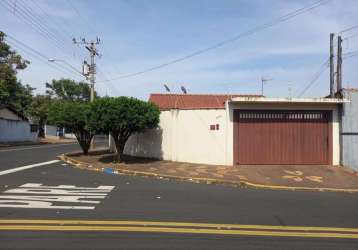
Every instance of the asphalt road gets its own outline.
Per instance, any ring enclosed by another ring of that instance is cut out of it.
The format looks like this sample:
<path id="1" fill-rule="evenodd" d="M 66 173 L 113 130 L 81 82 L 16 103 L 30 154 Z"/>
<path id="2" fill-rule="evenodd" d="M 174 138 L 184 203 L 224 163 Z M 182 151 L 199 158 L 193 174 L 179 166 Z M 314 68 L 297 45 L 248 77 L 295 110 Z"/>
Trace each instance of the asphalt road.
<path id="1" fill-rule="evenodd" d="M 0 176 L 0 249 L 323 249 L 358 249 L 358 239 L 324 237 L 288 236 L 285 230 L 276 236 L 271 236 L 273 229 L 261 229 L 265 226 L 302 226 L 309 231 L 309 227 L 330 228 L 358 228 L 358 195 L 345 193 L 279 191 L 247 189 L 161 180 L 149 178 L 122 176 L 76 169 L 61 162 L 37 167 Z M 0 150 L 0 171 L 17 168 L 25 165 L 54 160 L 56 155 L 78 149 L 77 145 L 63 145 L 55 147 L 45 146 L 35 147 L 20 147 Z M 208 223 L 243 225 L 258 225 L 245 236 L 242 230 L 237 230 L 238 234 L 227 234 L 218 226 L 208 230 Z M 157 225 L 141 227 L 126 227 L 112 224 L 124 222 L 131 224 L 152 221 Z M 85 196 L 73 202 L 48 200 L 56 197 L 67 198 L 74 195 Z M 190 233 L 188 227 L 205 228 L 203 233 Z M 184 225 L 173 225 L 167 222 L 198 223 L 193 226 Z M 69 231 L 67 223 L 77 223 L 78 229 Z M 16 203 L 14 199 L 26 199 L 24 203 Z M 36 189 L 36 185 L 50 186 L 52 187 Z M 107 228 L 109 221 L 113 229 Z M 77 187 L 62 186 L 58 185 L 73 185 Z M 11 201 L 7 203 L 1 201 L 6 199 Z M 53 226 L 58 228 L 53 232 Z M 159 223 L 166 224 L 159 227 Z M 42 198 L 40 203 L 38 196 Z"/>

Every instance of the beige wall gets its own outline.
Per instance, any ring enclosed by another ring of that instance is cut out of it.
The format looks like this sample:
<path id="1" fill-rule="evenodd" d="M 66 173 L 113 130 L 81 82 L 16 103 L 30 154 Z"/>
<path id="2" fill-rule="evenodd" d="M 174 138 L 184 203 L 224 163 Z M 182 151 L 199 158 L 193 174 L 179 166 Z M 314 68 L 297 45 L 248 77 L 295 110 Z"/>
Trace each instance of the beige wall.
<path id="1" fill-rule="evenodd" d="M 220 165 L 233 165 L 233 144 L 234 140 L 233 131 L 233 113 L 234 109 L 284 109 L 317 110 L 333 110 L 333 133 L 333 164 L 338 166 L 340 153 L 339 140 L 339 131 L 338 108 L 336 105 L 322 105 L 316 104 L 313 106 L 310 104 L 299 105 L 273 104 L 246 104 L 226 103 L 226 109 L 192 110 L 174 110 L 161 112 L 159 128 L 131 136 L 126 145 L 125 150 L 126 154 L 145 157 L 152 157 L 167 160 L 183 162 L 198 163 Z M 209 130 L 211 124 L 219 124 L 219 130 Z"/>
<path id="2" fill-rule="evenodd" d="M 339 127 L 338 106 L 334 104 L 330 105 L 324 104 L 314 104 L 314 106 L 311 104 L 253 104 L 227 103 L 228 111 L 229 109 L 228 134 L 228 147 L 233 149 L 233 138 L 234 140 L 233 131 L 233 113 L 235 109 L 270 109 L 303 110 L 333 110 L 332 133 L 333 155 L 332 159 L 333 161 L 333 165 L 339 165 L 340 150 L 339 143 Z M 233 150 L 227 152 L 229 153 L 227 164 L 232 164 L 234 160 L 233 154 Z"/>
<path id="3" fill-rule="evenodd" d="M 8 109 L 7 108 L 4 108 L 0 109 L 0 118 L 11 120 L 23 120 L 20 117 Z"/>
<path id="4" fill-rule="evenodd" d="M 150 130 L 143 133 L 131 136 L 125 147 L 125 153 L 138 156 L 146 156 L 175 161 L 196 163 L 215 164 L 225 164 L 227 154 L 226 127 L 226 111 L 222 109 L 212 109 L 208 110 L 174 110 L 161 112 L 159 128 L 154 130 Z M 219 130 L 210 130 L 210 125 L 215 125 L 219 123 Z"/>

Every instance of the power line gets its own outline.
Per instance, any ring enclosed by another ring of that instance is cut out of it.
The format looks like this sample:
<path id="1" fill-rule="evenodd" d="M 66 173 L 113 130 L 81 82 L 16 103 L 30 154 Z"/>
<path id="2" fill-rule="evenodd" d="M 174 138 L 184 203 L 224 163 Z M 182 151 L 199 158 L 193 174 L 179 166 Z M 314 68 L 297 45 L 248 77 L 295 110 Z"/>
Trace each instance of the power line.
<path id="1" fill-rule="evenodd" d="M 45 27 L 49 33 L 51 33 L 56 40 L 56 41 L 63 42 L 61 41 L 67 42 L 71 41 L 71 37 L 70 39 L 66 39 L 62 34 L 52 27 L 50 26 L 48 21 L 53 20 L 53 18 L 44 19 L 42 18 L 38 15 L 36 15 L 36 13 L 25 1 L 21 0 L 16 0 L 19 1 L 22 3 L 21 7 L 30 15 L 42 25 L 43 25 L 44 29 Z"/>
<path id="2" fill-rule="evenodd" d="M 111 90 L 110 88 L 114 89 L 118 94 L 119 92 L 119 91 L 113 83 L 107 76 L 105 72 L 102 71 L 97 62 L 97 68 L 98 72 L 102 75 L 105 80 L 107 80 L 106 83 L 107 81 L 110 85 L 111 86 L 106 86 L 108 85 L 104 84 L 107 88 L 110 87 L 109 90 Z M 100 83 L 104 83 L 106 82 L 102 82 Z"/>
<path id="3" fill-rule="evenodd" d="M 329 59 L 327 59 L 320 67 L 319 69 L 314 75 L 312 79 L 306 87 L 299 93 L 298 97 L 300 97 L 306 93 L 306 91 L 312 87 L 324 72 L 328 69 L 329 63 Z"/>
<path id="4" fill-rule="evenodd" d="M 14 13 L 15 16 L 19 17 L 33 29 L 52 44 L 54 46 L 61 51 L 70 54 L 68 55 L 72 55 L 69 50 L 68 52 L 67 47 L 63 46 L 69 41 L 60 38 L 57 34 L 55 34 L 52 30 L 46 23 L 46 22 L 39 17 L 23 2 L 22 1 L 23 5 L 16 5 L 16 14 Z M 9 12 L 13 12 L 11 10 L 11 2 L 9 1 L 2 1 L 4 2 L 0 2 L 4 8 L 5 7 Z"/>
<path id="5" fill-rule="evenodd" d="M 139 75 L 159 69 L 163 68 L 170 65 L 178 63 L 191 58 L 205 53 L 223 46 L 229 43 L 231 43 L 243 38 L 254 34 L 258 32 L 274 26 L 280 23 L 284 22 L 297 16 L 319 7 L 327 3 L 332 0 L 321 0 L 307 5 L 289 13 L 264 24 L 256 26 L 252 29 L 246 31 L 231 38 L 224 40 L 206 48 L 195 51 L 187 55 L 167 62 L 147 69 L 142 70 L 137 72 L 119 76 L 115 77 L 109 80 L 123 79 Z"/>
<path id="6" fill-rule="evenodd" d="M 31 0 L 31 1 L 35 7 L 41 11 L 47 18 L 46 20 L 48 20 L 52 22 L 54 26 L 56 26 L 60 32 L 60 34 L 63 34 L 63 37 L 66 37 L 70 40 L 67 41 L 72 41 L 72 36 L 68 34 L 69 32 L 63 29 L 63 26 L 57 22 L 57 20 L 49 15 L 41 6 L 37 1 L 33 0 Z M 68 40 L 66 39 L 65 39 L 66 41 Z"/>
<path id="7" fill-rule="evenodd" d="M 54 45 L 57 49 L 62 50 L 64 49 L 62 43 L 57 40 L 44 28 L 40 25 L 38 23 L 31 15 L 31 14 L 26 13 L 22 8 L 17 5 L 17 10 L 16 15 L 22 19 L 26 23 L 33 29 L 37 32 L 47 40 L 51 41 L 52 45 Z M 0 4 L 10 12 L 11 12 L 11 7 L 8 2 L 4 1 L 0 1 Z"/>
<path id="8" fill-rule="evenodd" d="M 72 8 L 79 18 L 85 25 L 88 29 L 89 30 L 95 33 L 97 33 L 97 31 L 93 26 L 94 24 L 89 22 L 87 18 L 85 18 L 84 14 L 83 16 L 80 10 L 69 0 L 67 0 L 68 5 Z M 111 85 L 110 86 L 104 85 L 108 88 L 109 86 L 112 90 L 114 89 L 118 94 L 119 92 L 118 90 L 112 82 L 107 76 L 107 75 L 102 68 L 100 70 L 98 67 L 98 62 L 97 64 L 97 68 L 99 73 L 103 76 L 104 80 L 103 83 L 106 82 L 107 82 Z M 102 49 L 106 51 L 105 48 L 102 48 Z"/>
<path id="9" fill-rule="evenodd" d="M 49 57 L 45 55 L 31 47 L 15 38 L 8 34 L 6 34 L 6 39 L 8 42 L 10 38 L 10 42 L 13 41 L 17 46 L 18 47 L 22 48 L 23 51 L 27 51 L 43 62 L 44 62 L 48 65 L 53 68 L 55 67 L 57 70 L 61 70 L 64 74 L 65 73 L 64 70 L 74 75 L 78 75 L 78 73 L 74 71 L 60 65 L 53 64 L 49 64 L 48 61 Z M 56 65 L 57 67 L 54 66 Z"/>
<path id="10" fill-rule="evenodd" d="M 72 52 L 69 48 L 64 45 L 68 44 L 72 41 L 71 38 L 67 39 L 65 34 L 65 36 L 64 36 L 56 29 L 55 29 L 48 24 L 50 23 L 46 21 L 49 20 L 53 20 L 52 16 L 47 19 L 41 18 L 41 16 L 36 14 L 36 13 L 30 6 L 26 4 L 24 0 L 18 0 L 16 1 L 21 1 L 22 5 L 18 5 L 18 8 L 23 8 L 22 10 L 26 12 L 32 19 L 36 21 L 36 23 L 40 25 L 44 30 L 50 34 L 54 41 L 55 41 L 59 44 L 62 49 L 63 52 L 67 53 L 72 56 L 73 56 Z"/>
<path id="11" fill-rule="evenodd" d="M 69 5 L 80 18 L 82 21 L 89 29 L 90 30 L 96 33 L 96 31 L 92 26 L 94 25 L 90 23 L 81 13 L 70 0 L 67 0 L 68 5 Z"/>
<path id="12" fill-rule="evenodd" d="M 354 54 L 353 52 L 348 54 L 349 55 L 345 54 L 346 55 L 342 58 L 344 59 L 348 59 L 349 58 L 358 56 L 358 50 L 357 52 L 356 50 Z"/>
<path id="13" fill-rule="evenodd" d="M 67 37 L 69 39 L 65 39 L 65 42 L 71 41 L 72 44 L 72 41 L 73 37 L 80 37 L 79 33 L 72 30 L 70 29 L 75 26 L 69 24 L 64 18 L 60 16 L 59 19 L 61 20 L 61 24 L 58 19 L 51 17 L 43 7 L 35 0 L 31 0 L 31 1 L 35 7 L 37 7 L 53 24 L 53 25 L 57 27 L 61 34 L 62 32 L 63 36 L 63 37 Z M 83 52 L 83 51 L 79 46 L 75 46 L 75 47 L 79 52 Z M 69 30 L 68 28 L 69 26 L 70 28 Z"/>
<path id="14" fill-rule="evenodd" d="M 354 29 L 357 29 L 358 27 L 358 25 L 353 25 L 355 26 L 352 26 L 343 30 L 339 31 L 338 34 L 340 34 L 350 31 Z"/>
<path id="15" fill-rule="evenodd" d="M 358 36 L 358 33 L 355 33 L 355 34 L 345 37 L 344 37 L 343 41 L 351 39 Z"/>
<path id="16" fill-rule="evenodd" d="M 101 82 L 101 84 L 105 86 L 110 92 L 114 90 L 115 92 L 119 93 L 118 89 L 113 85 L 111 81 L 108 81 L 109 85 L 105 84 L 108 82 Z M 98 67 L 98 65 L 97 63 L 97 68 L 98 72 L 102 77 L 103 79 L 107 80 L 108 78 L 106 74 Z"/>

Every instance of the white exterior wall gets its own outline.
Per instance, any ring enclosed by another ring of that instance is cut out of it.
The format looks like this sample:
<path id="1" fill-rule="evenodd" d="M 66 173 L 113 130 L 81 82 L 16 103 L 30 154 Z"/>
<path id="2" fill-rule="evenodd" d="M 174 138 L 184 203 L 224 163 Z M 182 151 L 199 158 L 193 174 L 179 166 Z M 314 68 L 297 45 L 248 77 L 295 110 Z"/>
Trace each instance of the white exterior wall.
<path id="1" fill-rule="evenodd" d="M 11 120 L 22 120 L 21 116 L 20 118 L 19 116 L 8 109 L 7 108 L 4 108 L 0 109 L 0 118 Z"/>
<path id="2" fill-rule="evenodd" d="M 45 129 L 44 127 L 45 132 L 45 136 L 58 136 L 57 130 L 57 126 L 49 125 L 45 125 Z"/>
<path id="3" fill-rule="evenodd" d="M 32 141 L 36 141 L 37 139 L 37 132 L 31 133 L 30 128 L 30 124 L 26 121 L 0 119 L 0 142 L 11 142 Z"/>
<path id="4" fill-rule="evenodd" d="M 146 157 L 153 157 L 166 160 L 195 163 L 212 164 L 218 165 L 223 164 L 227 161 L 227 149 L 226 111 L 223 109 L 202 109 L 198 110 L 174 110 L 161 112 L 160 119 L 160 123 L 158 129 L 148 131 L 131 136 L 126 145 L 124 153 L 132 155 Z M 219 123 L 219 130 L 210 130 L 210 125 L 215 125 Z"/>
<path id="5" fill-rule="evenodd" d="M 234 159 L 233 144 L 234 146 L 233 115 L 234 109 L 261 109 L 314 110 L 332 110 L 333 115 L 332 130 L 333 156 L 333 165 L 339 165 L 340 152 L 339 139 L 339 127 L 338 106 L 334 104 L 331 105 L 323 104 L 253 104 L 226 103 L 226 109 L 188 110 L 161 111 L 159 128 L 154 130 L 149 130 L 144 133 L 137 134 L 130 137 L 123 153 L 135 156 L 148 157 L 174 161 L 196 163 L 220 165 L 233 165 Z M 219 124 L 219 130 L 210 130 L 210 125 Z"/>
<path id="6" fill-rule="evenodd" d="M 245 110 L 253 109 L 272 110 L 276 109 L 287 110 L 332 110 L 332 137 L 333 151 L 333 155 L 332 159 L 333 165 L 339 165 L 340 152 L 339 131 L 339 125 L 338 106 L 333 104 L 332 105 L 322 104 L 286 104 L 255 104 L 251 103 L 249 104 L 231 103 L 227 103 L 226 105 L 229 111 L 228 120 L 228 147 L 232 149 L 231 152 L 229 149 L 228 152 L 229 156 L 228 157 L 227 165 L 233 164 L 234 160 L 233 147 L 234 144 L 233 115 L 235 109 L 247 109 Z"/>

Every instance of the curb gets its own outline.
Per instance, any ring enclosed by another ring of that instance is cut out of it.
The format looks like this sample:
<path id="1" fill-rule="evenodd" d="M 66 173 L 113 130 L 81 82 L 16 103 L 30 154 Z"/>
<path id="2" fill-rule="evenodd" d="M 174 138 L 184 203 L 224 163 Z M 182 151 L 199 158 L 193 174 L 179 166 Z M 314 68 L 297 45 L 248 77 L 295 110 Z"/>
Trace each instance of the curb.
<path id="1" fill-rule="evenodd" d="M 254 183 L 247 181 L 235 181 L 221 180 L 209 178 L 187 177 L 173 176 L 175 175 L 158 174 L 150 172 L 128 170 L 126 169 L 118 169 L 114 170 L 113 168 L 98 168 L 94 167 L 90 164 L 76 160 L 72 159 L 67 154 L 63 154 L 57 157 L 67 163 L 77 168 L 107 173 L 110 174 L 119 174 L 123 175 L 134 176 L 153 177 L 158 179 L 173 180 L 191 182 L 196 183 L 213 184 L 217 184 L 233 186 L 238 187 L 249 187 L 259 189 L 283 190 L 294 191 L 307 191 L 330 192 L 337 192 L 354 193 L 358 193 L 358 189 L 351 189 L 329 188 L 324 188 L 298 187 L 287 186 L 271 185 L 267 185 Z"/>

